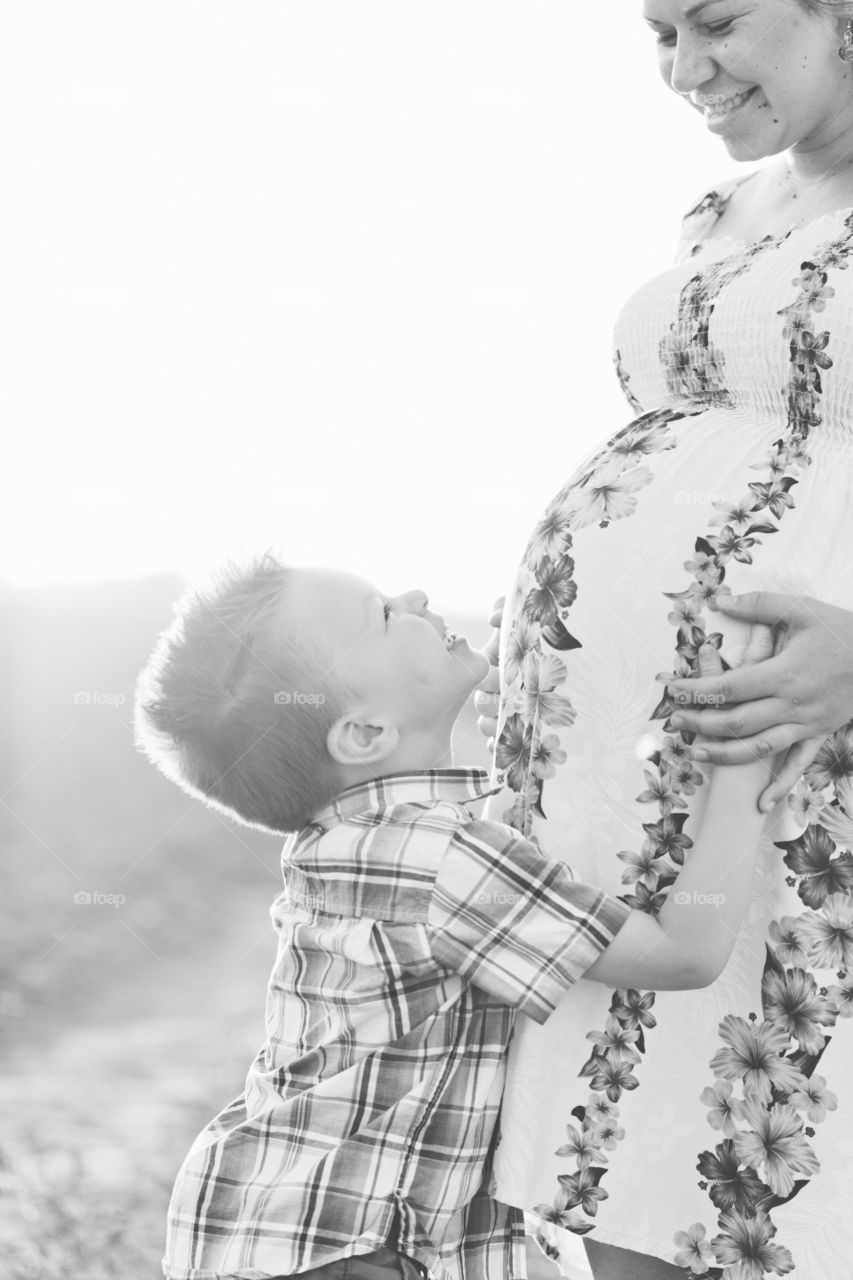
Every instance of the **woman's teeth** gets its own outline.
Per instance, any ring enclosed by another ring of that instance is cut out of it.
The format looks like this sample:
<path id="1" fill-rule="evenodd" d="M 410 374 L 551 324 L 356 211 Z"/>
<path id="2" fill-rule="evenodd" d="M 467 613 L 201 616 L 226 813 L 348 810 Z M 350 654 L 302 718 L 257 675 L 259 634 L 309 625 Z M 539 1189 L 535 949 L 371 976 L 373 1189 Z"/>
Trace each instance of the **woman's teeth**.
<path id="1" fill-rule="evenodd" d="M 456 642 L 458 637 L 457 637 L 456 633 L 446 630 L 444 640 L 446 648 L 451 649 Z"/>
<path id="2" fill-rule="evenodd" d="M 707 117 L 715 119 L 725 116 L 743 104 L 755 91 L 755 87 L 737 94 L 722 101 L 714 100 L 705 102 L 705 113 Z"/>

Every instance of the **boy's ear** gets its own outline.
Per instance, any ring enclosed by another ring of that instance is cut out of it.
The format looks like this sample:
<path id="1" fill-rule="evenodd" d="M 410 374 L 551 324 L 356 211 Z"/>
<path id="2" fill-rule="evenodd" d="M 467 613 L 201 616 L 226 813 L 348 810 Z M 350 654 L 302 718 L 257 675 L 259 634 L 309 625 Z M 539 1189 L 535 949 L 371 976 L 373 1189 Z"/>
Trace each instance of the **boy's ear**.
<path id="1" fill-rule="evenodd" d="M 360 718 L 358 713 L 350 712 L 338 719 L 329 730 L 327 737 L 327 748 L 333 759 L 340 764 L 347 766 L 371 765 L 379 762 L 391 754 L 399 743 L 399 732 L 394 724 L 381 717 Z"/>

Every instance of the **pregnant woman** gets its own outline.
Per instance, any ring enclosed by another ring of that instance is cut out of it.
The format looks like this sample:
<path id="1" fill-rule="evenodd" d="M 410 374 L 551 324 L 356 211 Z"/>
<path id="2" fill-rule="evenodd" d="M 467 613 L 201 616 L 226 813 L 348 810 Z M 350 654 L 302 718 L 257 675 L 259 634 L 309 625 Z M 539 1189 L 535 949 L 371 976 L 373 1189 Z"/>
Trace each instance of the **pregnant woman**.
<path id="1" fill-rule="evenodd" d="M 500 645 L 501 697 L 494 759 L 501 790 L 490 808 L 588 879 L 651 913 L 672 893 L 703 807 L 707 772 L 744 747 L 732 740 L 691 759 L 691 728 L 749 738 L 746 750 L 796 743 L 787 768 L 806 769 L 790 800 L 770 813 L 748 918 L 723 977 L 700 993 L 605 992 L 581 982 L 542 1029 L 521 1018 L 511 1051 L 497 1173 L 499 1197 L 535 1212 L 542 1232 L 568 1258 L 583 1236 L 596 1280 L 666 1280 L 683 1274 L 749 1280 L 776 1273 L 800 1280 L 842 1280 L 853 1263 L 853 678 L 853 204 L 853 5 L 800 0 L 645 0 L 644 17 L 656 36 L 662 75 L 739 161 L 771 161 L 704 195 L 685 220 L 677 265 L 641 288 L 628 302 L 615 328 L 616 369 L 636 417 L 579 467 L 549 505 L 530 539 L 503 614 Z M 726 694 L 733 710 L 677 709 L 672 681 L 692 684 L 700 642 L 709 637 L 736 668 L 749 630 L 742 616 L 716 609 L 718 599 L 756 591 L 786 596 L 772 619 L 786 622 L 770 688 L 734 672 Z"/>

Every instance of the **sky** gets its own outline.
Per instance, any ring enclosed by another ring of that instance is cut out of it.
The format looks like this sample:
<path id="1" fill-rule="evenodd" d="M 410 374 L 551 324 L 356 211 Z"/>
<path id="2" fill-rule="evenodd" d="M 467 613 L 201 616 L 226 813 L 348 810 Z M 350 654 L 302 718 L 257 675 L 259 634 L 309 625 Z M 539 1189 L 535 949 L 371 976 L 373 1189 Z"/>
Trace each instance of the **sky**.
<path id="1" fill-rule="evenodd" d="M 120 0 L 34 0 L 7 8 L 0 59 L 1 161 L 5 182 L 0 307 L 5 370 L 0 387 L 6 458 L 0 529 L 0 580 L 16 585 L 85 582 L 163 572 L 202 574 L 222 559 L 274 546 L 290 563 L 334 565 L 363 575 L 390 594 L 420 585 L 437 606 L 480 615 L 507 588 L 537 515 L 586 453 L 631 419 L 610 365 L 612 323 L 633 288 L 671 263 L 680 215 L 705 190 L 741 169 L 657 75 L 655 39 L 642 22 L 641 0 L 580 5 L 576 0 Z"/>

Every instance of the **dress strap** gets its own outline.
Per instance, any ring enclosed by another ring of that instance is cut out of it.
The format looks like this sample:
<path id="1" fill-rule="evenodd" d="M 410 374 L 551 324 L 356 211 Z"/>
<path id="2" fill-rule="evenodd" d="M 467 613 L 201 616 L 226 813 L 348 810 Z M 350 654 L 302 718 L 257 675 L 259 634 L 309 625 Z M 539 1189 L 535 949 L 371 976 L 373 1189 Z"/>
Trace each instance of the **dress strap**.
<path id="1" fill-rule="evenodd" d="M 725 211 L 734 193 L 760 171 L 754 170 L 748 174 L 724 181 L 705 193 L 683 216 L 676 263 L 689 256 L 697 245 L 706 239 L 710 231 Z"/>

